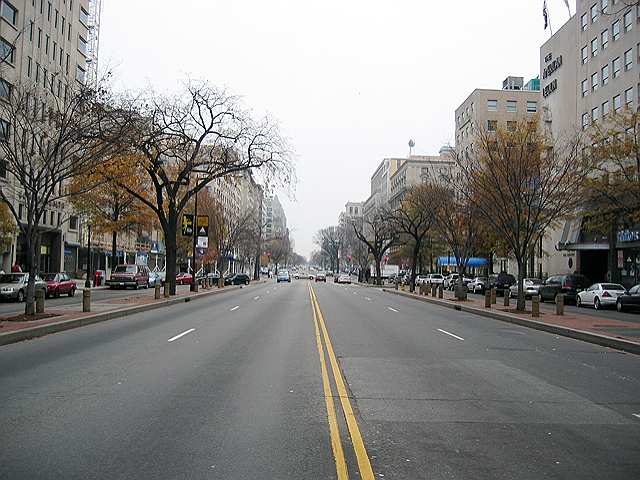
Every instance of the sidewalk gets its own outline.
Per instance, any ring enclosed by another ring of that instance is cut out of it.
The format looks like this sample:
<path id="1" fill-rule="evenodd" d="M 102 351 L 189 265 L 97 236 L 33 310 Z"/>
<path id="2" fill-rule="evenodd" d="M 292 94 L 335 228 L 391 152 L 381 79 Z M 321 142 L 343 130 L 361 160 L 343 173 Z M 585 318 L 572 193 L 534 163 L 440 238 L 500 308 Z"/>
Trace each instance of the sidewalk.
<path id="1" fill-rule="evenodd" d="M 490 308 L 485 308 L 483 299 L 469 298 L 465 301 L 456 300 L 453 292 L 445 291 L 443 300 L 430 295 L 424 296 L 414 293 L 406 291 L 391 289 L 382 289 L 386 292 L 400 295 L 451 308 L 533 328 L 597 344 L 640 354 L 640 328 L 638 323 L 616 320 L 601 316 L 589 315 L 565 311 L 564 316 L 556 315 L 554 310 L 549 309 L 541 305 L 539 317 L 532 317 L 531 312 L 515 312 L 515 299 L 510 299 L 510 307 L 503 306 L 503 297 L 497 297 L 497 304 L 492 304 Z"/>
<path id="2" fill-rule="evenodd" d="M 24 321 L 14 321 L 0 320 L 0 346 L 49 334 L 111 319 L 118 318 L 179 303 L 195 300 L 206 296 L 225 293 L 244 288 L 241 286 L 227 286 L 220 290 L 216 287 L 205 289 L 200 288 L 198 293 L 194 293 L 185 288 L 173 296 L 167 299 L 162 296 L 159 300 L 155 300 L 153 290 L 149 290 L 149 295 L 139 295 L 128 297 L 121 297 L 110 299 L 103 299 L 91 302 L 91 312 L 82 312 L 82 303 L 62 306 L 58 308 L 47 308 L 44 313 L 38 320 Z M 254 285 L 263 283 L 263 280 L 250 283 Z"/>

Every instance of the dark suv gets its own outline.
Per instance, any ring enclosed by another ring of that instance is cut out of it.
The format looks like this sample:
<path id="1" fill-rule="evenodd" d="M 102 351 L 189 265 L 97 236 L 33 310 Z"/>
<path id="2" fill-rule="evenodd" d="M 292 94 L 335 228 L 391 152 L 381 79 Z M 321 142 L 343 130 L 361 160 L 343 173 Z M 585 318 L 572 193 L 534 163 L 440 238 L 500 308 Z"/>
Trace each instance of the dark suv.
<path id="1" fill-rule="evenodd" d="M 562 275 L 555 275 L 548 278 L 540 288 L 540 297 L 541 301 L 551 301 L 555 302 L 557 294 L 564 294 L 566 302 L 571 302 L 575 303 L 576 299 L 577 293 L 588 288 L 591 284 L 588 278 L 583 275 L 577 274 L 566 274 Z"/>
<path id="2" fill-rule="evenodd" d="M 123 288 L 132 287 L 135 289 L 142 287 L 147 289 L 149 285 L 149 268 L 145 265 L 140 265 L 124 264 L 116 266 L 111 275 L 111 278 L 105 282 L 111 289 L 120 287 Z"/>
<path id="3" fill-rule="evenodd" d="M 497 296 L 503 295 L 504 297 L 506 291 L 508 295 L 510 287 L 516 284 L 517 282 L 516 278 L 511 274 L 505 272 L 501 272 L 496 276 L 492 278 L 490 276 L 490 288 L 495 288 Z"/>
<path id="4" fill-rule="evenodd" d="M 250 281 L 250 277 L 246 274 L 242 273 L 238 273 L 233 275 L 232 275 L 225 278 L 225 285 L 249 285 Z"/>

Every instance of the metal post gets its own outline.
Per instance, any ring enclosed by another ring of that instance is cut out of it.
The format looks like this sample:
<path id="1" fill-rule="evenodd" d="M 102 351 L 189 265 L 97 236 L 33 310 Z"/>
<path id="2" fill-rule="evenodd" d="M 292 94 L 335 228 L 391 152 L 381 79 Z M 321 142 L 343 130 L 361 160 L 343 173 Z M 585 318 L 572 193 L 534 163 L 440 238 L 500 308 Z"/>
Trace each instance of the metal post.
<path id="1" fill-rule="evenodd" d="M 507 290 L 505 290 L 504 297 L 504 305 L 505 307 L 509 307 L 510 305 L 510 292 Z"/>
<path id="2" fill-rule="evenodd" d="M 91 310 L 90 306 L 91 302 L 91 290 L 86 288 L 83 291 L 83 312 L 90 312 Z"/>
<path id="3" fill-rule="evenodd" d="M 154 298 L 157 300 L 161 298 L 160 284 L 156 283 L 155 285 L 154 292 Z"/>
<path id="4" fill-rule="evenodd" d="M 491 293 L 489 289 L 486 289 L 485 292 L 485 308 L 491 308 Z"/>
<path id="5" fill-rule="evenodd" d="M 443 290 L 444 288 L 442 282 L 438 287 L 438 298 L 441 299 L 443 298 Z"/>
<path id="6" fill-rule="evenodd" d="M 491 296 L 491 304 L 496 304 L 497 302 L 497 292 L 495 288 L 491 288 L 490 294 Z"/>
<path id="7" fill-rule="evenodd" d="M 556 311 L 556 315 L 564 315 L 564 305 L 565 303 L 564 298 L 564 294 L 557 294 L 556 297 L 556 305 L 555 309 Z"/>
<path id="8" fill-rule="evenodd" d="M 539 295 L 535 295 L 533 296 L 532 297 L 532 317 L 539 317 L 540 311 L 540 297 Z"/>
<path id="9" fill-rule="evenodd" d="M 87 265 L 86 272 L 85 289 L 90 289 L 91 287 L 90 275 L 91 267 L 91 226 L 92 225 L 88 224 L 87 247 Z"/>
<path id="10" fill-rule="evenodd" d="M 170 296 L 170 294 L 169 283 L 165 281 L 163 294 L 165 298 L 169 298 Z"/>

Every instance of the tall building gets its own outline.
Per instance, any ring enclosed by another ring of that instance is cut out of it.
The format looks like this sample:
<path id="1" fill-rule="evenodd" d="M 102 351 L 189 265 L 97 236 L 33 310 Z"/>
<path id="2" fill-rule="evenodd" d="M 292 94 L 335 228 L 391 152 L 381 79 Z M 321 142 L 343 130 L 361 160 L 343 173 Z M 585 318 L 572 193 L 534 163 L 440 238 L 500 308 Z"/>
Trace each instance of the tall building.
<path id="1" fill-rule="evenodd" d="M 556 138 L 564 138 L 599 121 L 609 113 L 626 107 L 637 109 L 640 104 L 640 27 L 639 23 L 640 7 L 621 0 L 578 0 L 576 12 L 540 49 L 540 59 L 542 98 L 542 120 L 544 128 Z M 610 268 L 621 267 L 622 281 L 637 282 L 640 256 L 640 226 L 635 227 L 631 236 L 623 231 L 619 232 L 615 247 L 622 261 L 620 265 L 609 266 L 607 256 L 609 245 L 607 238 L 587 232 L 583 227 L 583 216 L 577 216 L 552 234 L 550 248 L 557 250 L 560 261 L 552 273 L 577 270 L 593 279 L 604 279 Z"/>
<path id="2" fill-rule="evenodd" d="M 8 96 L 11 88 L 19 84 L 41 85 L 61 99 L 75 82 L 84 83 L 97 65 L 97 51 L 99 28 L 99 1 L 93 0 L 0 0 L 0 7 L 0 96 Z M 43 229 L 40 262 L 40 271 L 59 271 L 63 269 L 73 272 L 84 267 L 79 261 L 79 254 L 81 226 L 78 218 L 74 216 L 67 202 L 53 202 L 42 219 L 41 225 Z M 2 269 L 8 271 L 13 262 L 27 264 L 23 238 L 19 235 L 1 257 Z M 3 164 L 0 168 L 0 182 L 14 182 Z M 18 194 L 11 200 L 19 214 L 25 211 Z M 5 119 L 0 119 L 2 131 L 7 132 L 12 128 Z"/>
<path id="3" fill-rule="evenodd" d="M 265 198 L 264 209 L 264 237 L 266 241 L 279 238 L 285 235 L 287 231 L 287 224 L 285 212 L 276 194 L 275 195 Z"/>
<path id="4" fill-rule="evenodd" d="M 391 177 L 400 165 L 403 159 L 401 158 L 385 158 L 379 164 L 371 178 L 371 192 L 369 197 L 364 203 L 363 207 L 365 216 L 369 214 L 374 208 L 381 206 L 386 206 L 389 198 L 389 193 L 391 189 L 390 182 Z"/>

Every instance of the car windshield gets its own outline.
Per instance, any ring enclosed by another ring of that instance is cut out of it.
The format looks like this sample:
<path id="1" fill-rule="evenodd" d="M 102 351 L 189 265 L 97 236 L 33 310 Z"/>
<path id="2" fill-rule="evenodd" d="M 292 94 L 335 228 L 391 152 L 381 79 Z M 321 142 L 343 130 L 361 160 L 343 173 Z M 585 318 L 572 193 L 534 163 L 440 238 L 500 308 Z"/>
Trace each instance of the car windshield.
<path id="1" fill-rule="evenodd" d="M 119 265 L 114 269 L 114 273 L 136 273 L 137 269 L 136 266 L 132 265 Z"/>
<path id="2" fill-rule="evenodd" d="M 56 275 L 58 274 L 52 273 L 48 273 L 43 275 L 43 279 L 46 281 L 53 281 L 56 279 Z"/>
<path id="3" fill-rule="evenodd" d="M 18 283 L 22 282 L 26 275 L 22 274 L 2 274 L 4 275 L 0 275 L 0 283 Z"/>
<path id="4" fill-rule="evenodd" d="M 610 283 L 606 284 L 601 284 L 602 289 L 605 290 L 621 291 L 625 291 L 626 290 L 623 286 L 618 284 L 613 284 Z"/>

